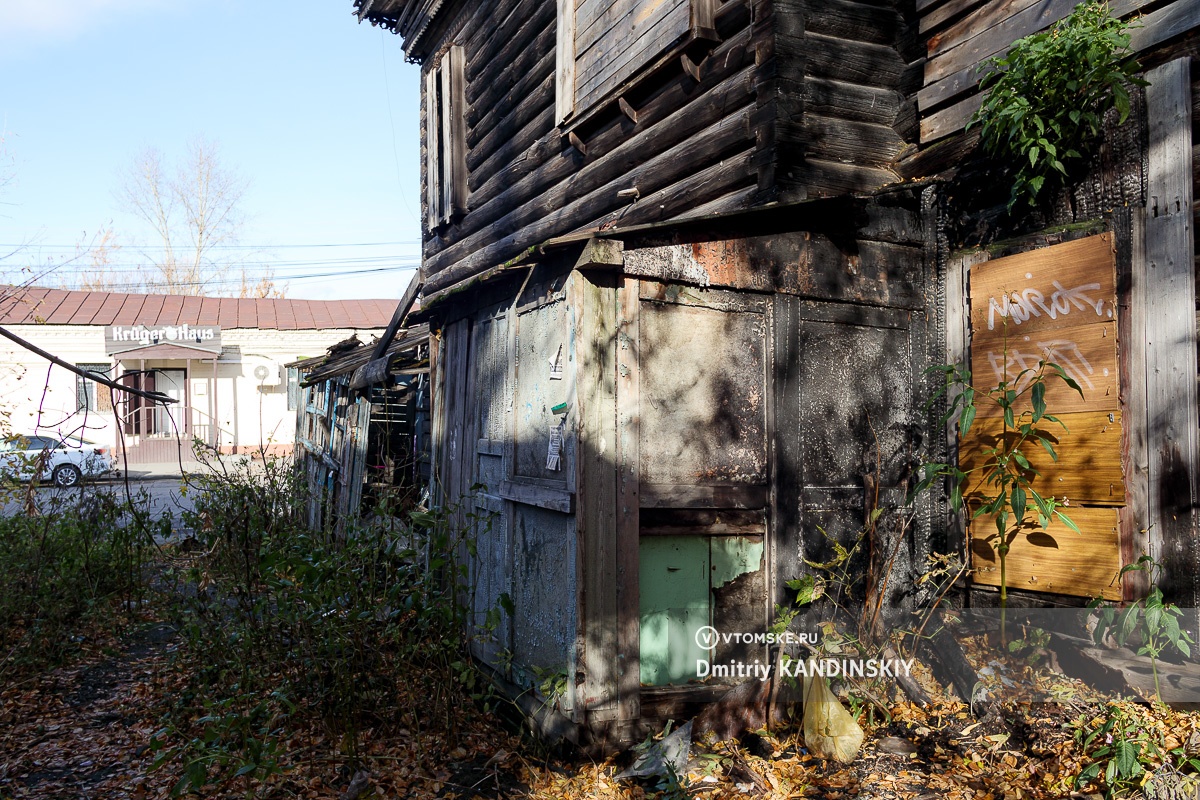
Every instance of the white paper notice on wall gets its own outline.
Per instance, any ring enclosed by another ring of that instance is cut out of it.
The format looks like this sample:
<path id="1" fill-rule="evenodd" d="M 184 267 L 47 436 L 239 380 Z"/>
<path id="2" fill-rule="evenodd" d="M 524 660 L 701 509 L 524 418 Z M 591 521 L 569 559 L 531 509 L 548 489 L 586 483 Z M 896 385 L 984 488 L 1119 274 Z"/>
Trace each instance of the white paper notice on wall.
<path id="1" fill-rule="evenodd" d="M 550 368 L 550 380 L 562 380 L 563 376 L 562 349 L 561 343 L 554 358 L 549 360 Z"/>
<path id="2" fill-rule="evenodd" d="M 561 467 L 561 453 L 563 441 L 563 429 L 565 425 L 565 420 L 551 428 L 549 444 L 546 465 L 547 471 L 558 471 Z"/>

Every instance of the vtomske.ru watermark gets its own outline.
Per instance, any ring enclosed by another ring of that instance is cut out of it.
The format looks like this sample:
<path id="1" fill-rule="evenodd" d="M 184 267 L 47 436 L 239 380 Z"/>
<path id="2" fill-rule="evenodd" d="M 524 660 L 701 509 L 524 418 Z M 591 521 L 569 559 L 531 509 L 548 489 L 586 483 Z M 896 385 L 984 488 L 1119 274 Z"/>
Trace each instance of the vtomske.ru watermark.
<path id="1" fill-rule="evenodd" d="M 772 632 L 721 632 L 711 626 L 703 626 L 695 632 L 695 642 L 702 650 L 711 651 L 719 644 L 764 645 L 816 645 L 819 640 L 818 634 L 811 632 L 800 632 L 786 631 L 778 633 Z"/>
<path id="2" fill-rule="evenodd" d="M 905 677 L 910 676 L 915 659 L 850 658 L 826 657 L 803 659 L 784 658 L 778 665 L 780 676 L 789 678 L 822 677 L 829 678 L 846 677 L 871 679 Z M 722 632 L 711 626 L 703 626 L 696 631 L 695 642 L 700 649 L 711 654 L 718 645 L 764 645 L 768 646 L 817 645 L 820 637 L 814 632 Z M 756 678 L 763 682 L 770 678 L 775 666 L 758 661 L 748 662 L 734 660 L 727 663 L 714 663 L 708 659 L 698 659 L 696 663 L 697 678 L 738 679 Z"/>

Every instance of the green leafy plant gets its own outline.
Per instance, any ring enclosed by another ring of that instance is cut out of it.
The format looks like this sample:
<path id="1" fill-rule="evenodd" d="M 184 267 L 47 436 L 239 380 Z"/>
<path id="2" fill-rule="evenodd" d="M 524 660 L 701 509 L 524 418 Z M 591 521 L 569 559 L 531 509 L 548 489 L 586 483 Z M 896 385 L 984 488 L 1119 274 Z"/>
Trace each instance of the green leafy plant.
<path id="1" fill-rule="evenodd" d="M 1130 113 L 1129 85 L 1146 85 L 1136 74 L 1140 65 L 1128 57 L 1130 38 L 1127 24 L 1111 17 L 1107 4 L 1093 1 L 1079 4 L 1071 14 L 1048 29 L 1019 40 L 1003 56 L 990 59 L 980 68 L 988 70 L 979 82 L 985 99 L 969 125 L 981 124 L 981 140 L 987 154 L 1013 162 L 1016 170 L 1009 206 L 1010 211 L 1022 196 L 1032 205 L 1047 183 L 1064 183 L 1074 167 L 1085 162 L 1101 132 L 1104 113 L 1115 107 L 1123 123 Z"/>
<path id="2" fill-rule="evenodd" d="M 933 399 L 948 395 L 950 402 L 941 424 L 955 420 L 961 437 L 967 437 L 977 417 L 981 402 L 998 408 L 1002 417 L 1002 434 L 993 446 L 982 449 L 983 463 L 966 472 L 954 464 L 931 463 L 924 465 L 915 492 L 926 491 L 936 482 L 949 478 L 951 485 L 951 505 L 956 512 L 968 506 L 971 522 L 986 514 L 994 517 L 995 531 L 981 538 L 995 551 L 1000 566 L 999 587 L 1002 639 L 1006 641 L 1007 556 L 1018 535 L 1028 534 L 1036 518 L 1036 528 L 1044 530 L 1056 519 L 1078 534 L 1077 525 L 1061 510 L 1065 503 L 1041 494 L 1032 485 L 1040 474 L 1032 465 L 1024 449 L 1040 446 L 1057 462 L 1056 437 L 1043 426 L 1054 425 L 1067 432 L 1066 424 L 1047 412 L 1045 397 L 1049 380 L 1059 380 L 1083 396 L 1082 389 L 1059 365 L 1042 359 L 1036 368 L 1024 368 L 1012 377 L 1008 374 L 1006 351 L 1001 379 L 993 388 L 981 389 L 972 384 L 971 370 L 954 365 L 936 366 L 929 371 L 942 373 L 945 380 Z M 969 497 L 964 499 L 964 487 L 974 474 Z"/>
<path id="3" fill-rule="evenodd" d="M 1103 716 L 1094 725 L 1080 724 L 1077 728 L 1075 737 L 1089 757 L 1089 762 L 1076 779 L 1076 786 L 1082 787 L 1103 779 L 1107 797 L 1112 798 L 1129 789 L 1137 788 L 1149 765 L 1163 756 L 1161 742 L 1149 733 L 1146 726 L 1138 725 L 1120 705 L 1114 704 L 1107 707 Z"/>
<path id="4" fill-rule="evenodd" d="M 1092 636 L 1099 645 L 1110 634 L 1122 646 L 1136 635 L 1140 642 L 1138 654 L 1150 657 L 1155 686 L 1156 699 L 1162 701 L 1157 659 L 1170 647 L 1189 658 L 1193 641 L 1188 633 L 1181 629 L 1179 622 L 1183 612 L 1173 604 L 1164 602 L 1163 593 L 1157 584 L 1163 566 L 1149 555 L 1142 555 L 1136 563 L 1123 567 L 1121 574 L 1133 571 L 1145 572 L 1149 578 L 1150 590 L 1145 598 L 1120 609 L 1099 599 L 1093 600 L 1089 607 L 1098 611 L 1098 620 Z"/>

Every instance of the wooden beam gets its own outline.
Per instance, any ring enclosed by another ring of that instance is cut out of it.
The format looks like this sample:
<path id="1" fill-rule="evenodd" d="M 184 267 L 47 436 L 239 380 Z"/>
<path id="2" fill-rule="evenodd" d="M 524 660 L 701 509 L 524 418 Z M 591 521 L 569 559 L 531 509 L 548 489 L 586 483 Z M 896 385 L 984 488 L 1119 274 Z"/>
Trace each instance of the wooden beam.
<path id="1" fill-rule="evenodd" d="M 618 459 L 616 553 L 617 611 L 617 659 L 620 665 L 618 676 L 618 721 L 631 724 L 639 716 L 640 686 L 640 379 L 641 370 L 639 324 L 640 282 L 637 278 L 625 278 L 623 288 L 618 292 L 616 366 L 616 442 Z"/>
<path id="2" fill-rule="evenodd" d="M 636 125 L 638 121 L 638 113 L 628 101 L 623 96 L 618 98 L 618 105 L 622 113 Z"/>
<path id="3" fill-rule="evenodd" d="M 571 303 L 578 316 L 576 340 L 577 385 L 575 411 L 579 427 L 579 443 L 576 454 L 577 528 L 577 555 L 582 575 L 580 587 L 583 607 L 579 619 L 583 649 L 578 662 L 584 677 L 578 706 L 593 723 L 598 712 L 617 711 L 620 669 L 613 655 L 618 654 L 616 520 L 618 476 L 616 460 L 616 339 L 617 333 L 616 278 L 604 274 L 574 273 L 569 284 Z"/>
<path id="4" fill-rule="evenodd" d="M 1149 124 L 1148 168 L 1145 216 L 1145 263 L 1133 267 L 1142 271 L 1146 281 L 1133 284 L 1145 291 L 1133 301 L 1145 303 L 1147 434 L 1149 456 L 1148 499 L 1153 555 L 1165 565 L 1164 591 L 1173 602 L 1190 608 L 1187 627 L 1195 631 L 1200 622 L 1196 609 L 1200 604 L 1200 549 L 1197 545 L 1193 510 L 1197 497 L 1197 372 L 1194 255 L 1192 229 L 1192 151 L 1190 59 L 1179 59 L 1156 68 L 1147 74 L 1146 105 Z"/>
<path id="5" fill-rule="evenodd" d="M 623 251 L 624 245 L 622 241 L 614 239 L 601 239 L 593 237 L 588 240 L 574 267 L 577 270 L 591 270 L 598 269 L 612 271 L 620 271 L 624 264 Z"/>
<path id="6" fill-rule="evenodd" d="M 565 514 L 572 514 L 575 510 L 575 497 L 574 493 L 561 489 L 526 483 L 518 481 L 505 481 L 500 484 L 497 492 L 500 497 L 513 502 L 537 507 Z"/>
<path id="7" fill-rule="evenodd" d="M 424 78 L 424 134 L 422 138 L 425 151 L 425 193 L 426 229 L 432 231 L 438 227 L 440 216 L 441 198 L 439 182 L 441 141 L 440 132 L 440 118 L 438 98 L 439 79 L 437 66 L 429 66 L 426 70 Z"/>
<path id="8" fill-rule="evenodd" d="M 575 73 L 576 65 L 575 36 L 576 4 L 575 0 L 557 0 L 557 22 L 555 98 L 555 124 L 560 125 L 573 114 L 575 107 Z"/>

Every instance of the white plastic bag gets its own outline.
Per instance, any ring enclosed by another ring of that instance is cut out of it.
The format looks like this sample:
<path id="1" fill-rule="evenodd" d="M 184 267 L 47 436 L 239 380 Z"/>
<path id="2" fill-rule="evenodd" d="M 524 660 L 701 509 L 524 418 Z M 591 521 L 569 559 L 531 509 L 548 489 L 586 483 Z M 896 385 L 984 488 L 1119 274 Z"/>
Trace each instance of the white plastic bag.
<path id="1" fill-rule="evenodd" d="M 803 736 L 809 751 L 823 758 L 831 758 L 843 763 L 851 763 L 856 759 L 864 738 L 864 732 L 855 720 L 845 709 L 830 689 L 825 678 L 816 672 L 815 662 L 810 659 L 804 680 Z"/>

